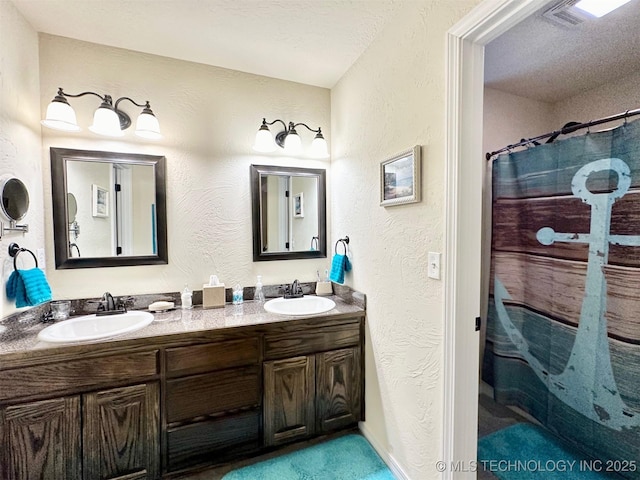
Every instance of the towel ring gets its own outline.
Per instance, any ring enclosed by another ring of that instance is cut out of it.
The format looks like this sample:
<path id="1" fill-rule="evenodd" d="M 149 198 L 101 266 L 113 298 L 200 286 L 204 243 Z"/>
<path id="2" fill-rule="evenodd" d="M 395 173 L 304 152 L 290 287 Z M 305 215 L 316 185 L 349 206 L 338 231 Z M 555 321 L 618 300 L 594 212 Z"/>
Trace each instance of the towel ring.
<path id="1" fill-rule="evenodd" d="M 34 260 L 36 269 L 38 266 L 38 262 L 35 254 L 31 250 L 24 248 L 20 247 L 15 243 L 11 243 L 8 248 L 8 252 L 10 256 L 14 258 L 13 264 L 14 266 L 14 270 L 17 270 L 17 259 L 18 255 L 22 252 L 26 252 L 30 253 Z"/>
<path id="2" fill-rule="evenodd" d="M 319 249 L 319 237 L 315 236 L 311 238 L 311 241 L 310 250 L 314 251 Z"/>
<path id="3" fill-rule="evenodd" d="M 344 248 L 344 255 L 347 255 L 348 251 L 349 237 L 345 235 L 345 238 L 339 239 L 336 243 L 334 249 L 334 253 L 337 254 L 337 250 L 339 243 L 340 245 L 341 243 Z"/>

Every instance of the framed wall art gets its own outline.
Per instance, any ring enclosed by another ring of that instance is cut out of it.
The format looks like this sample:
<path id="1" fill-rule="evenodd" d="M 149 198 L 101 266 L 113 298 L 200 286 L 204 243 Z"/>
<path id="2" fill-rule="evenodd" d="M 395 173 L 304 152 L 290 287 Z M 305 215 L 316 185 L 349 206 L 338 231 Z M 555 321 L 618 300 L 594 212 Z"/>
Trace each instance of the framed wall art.
<path id="1" fill-rule="evenodd" d="M 382 162 L 380 166 L 380 205 L 386 207 L 419 202 L 421 199 L 421 150 L 419 144 L 412 148 L 404 151 Z"/>
<path id="2" fill-rule="evenodd" d="M 294 195 L 294 212 L 293 217 L 298 218 L 303 218 L 304 216 L 304 199 L 303 192 Z"/>
<path id="3" fill-rule="evenodd" d="M 92 184 L 92 217 L 103 217 L 105 218 L 109 216 L 109 192 L 105 189 L 95 184 Z"/>

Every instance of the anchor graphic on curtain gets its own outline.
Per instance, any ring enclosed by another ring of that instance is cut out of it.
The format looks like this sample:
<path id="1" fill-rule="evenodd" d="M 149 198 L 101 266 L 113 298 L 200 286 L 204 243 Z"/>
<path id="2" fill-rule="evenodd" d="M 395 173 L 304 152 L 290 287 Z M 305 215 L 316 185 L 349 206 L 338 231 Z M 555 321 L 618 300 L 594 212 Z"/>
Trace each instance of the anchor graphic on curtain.
<path id="1" fill-rule="evenodd" d="M 631 412 L 620 396 L 612 370 L 607 331 L 606 311 L 607 307 L 607 286 L 603 267 L 607 264 L 610 244 L 625 246 L 640 246 L 640 236 L 610 235 L 611 212 L 613 204 L 627 193 L 631 184 L 630 170 L 627 164 L 619 158 L 607 158 L 592 162 L 582 167 L 573 177 L 571 186 L 573 194 L 591 206 L 590 232 L 586 234 L 574 233 L 558 233 L 548 227 L 541 228 L 536 235 L 538 242 L 548 246 L 556 242 L 587 243 L 589 247 L 585 291 L 582 303 L 578 329 L 569 359 L 563 371 L 558 375 L 549 374 L 540 362 L 531 354 L 527 342 L 509 317 L 504 301 L 512 299 L 504 286 L 495 276 L 494 295 L 498 317 L 510 340 L 535 373 L 545 384 L 550 392 L 567 405 L 595 422 L 616 430 L 640 426 L 640 416 Z M 594 193 L 588 190 L 586 182 L 591 173 L 613 170 L 618 176 L 617 189 L 608 193 Z"/>

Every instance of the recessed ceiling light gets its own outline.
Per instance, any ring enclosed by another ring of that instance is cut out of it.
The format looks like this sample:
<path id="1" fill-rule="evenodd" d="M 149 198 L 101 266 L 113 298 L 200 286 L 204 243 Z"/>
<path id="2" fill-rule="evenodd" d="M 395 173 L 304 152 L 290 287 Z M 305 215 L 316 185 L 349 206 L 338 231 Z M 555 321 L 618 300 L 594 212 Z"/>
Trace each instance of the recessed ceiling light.
<path id="1" fill-rule="evenodd" d="M 574 5 L 576 7 L 594 16 L 599 18 L 607 14 L 625 4 L 631 0 L 581 0 Z"/>

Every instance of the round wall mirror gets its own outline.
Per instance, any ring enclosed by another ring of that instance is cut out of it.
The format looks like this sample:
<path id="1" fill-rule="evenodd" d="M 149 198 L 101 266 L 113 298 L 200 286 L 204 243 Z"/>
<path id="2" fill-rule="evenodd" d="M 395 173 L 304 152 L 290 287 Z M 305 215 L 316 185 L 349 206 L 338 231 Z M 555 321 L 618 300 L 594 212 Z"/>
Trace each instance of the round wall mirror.
<path id="1" fill-rule="evenodd" d="M 0 192 L 2 197 L 2 201 L 1 205 L 3 214 L 10 220 L 15 221 L 19 221 L 27 214 L 29 205 L 29 195 L 26 187 L 22 181 L 8 175 L 4 175 L 0 181 Z"/>
<path id="2" fill-rule="evenodd" d="M 75 197 L 73 193 L 69 193 L 68 192 L 67 197 L 68 222 L 68 223 L 72 223 L 75 221 L 77 212 L 77 202 Z"/>

